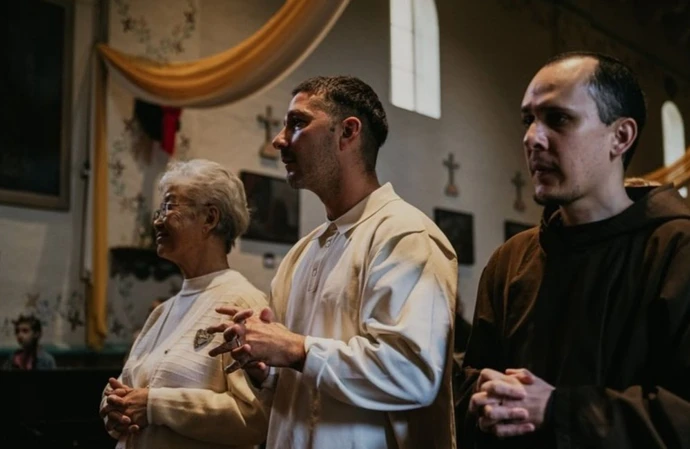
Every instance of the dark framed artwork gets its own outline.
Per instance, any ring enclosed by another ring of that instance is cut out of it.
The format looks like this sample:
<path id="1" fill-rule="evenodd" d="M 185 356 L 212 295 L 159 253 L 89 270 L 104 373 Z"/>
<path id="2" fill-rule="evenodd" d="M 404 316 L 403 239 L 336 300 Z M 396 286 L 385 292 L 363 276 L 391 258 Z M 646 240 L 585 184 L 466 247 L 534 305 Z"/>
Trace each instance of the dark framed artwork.
<path id="1" fill-rule="evenodd" d="M 468 213 L 438 208 L 434 208 L 434 220 L 437 225 L 450 241 L 458 257 L 458 263 L 464 265 L 472 265 L 475 261 L 473 215 Z"/>
<path id="2" fill-rule="evenodd" d="M 504 240 L 506 241 L 518 233 L 532 228 L 536 225 L 506 220 L 504 223 Z"/>
<path id="3" fill-rule="evenodd" d="M 0 118 L 4 128 L 0 136 L 0 203 L 39 208 L 63 210 L 69 209 L 70 188 L 70 141 L 72 88 L 72 62 L 74 19 L 73 0 L 35 0 L 34 1 L 2 2 L 0 9 L 0 58 L 5 64 L 0 73 Z"/>
<path id="4" fill-rule="evenodd" d="M 244 171 L 240 171 L 240 178 L 244 185 L 251 214 L 250 226 L 244 238 L 255 240 L 291 244 L 296 243 L 299 238 L 299 191 L 289 186 L 285 179 Z"/>

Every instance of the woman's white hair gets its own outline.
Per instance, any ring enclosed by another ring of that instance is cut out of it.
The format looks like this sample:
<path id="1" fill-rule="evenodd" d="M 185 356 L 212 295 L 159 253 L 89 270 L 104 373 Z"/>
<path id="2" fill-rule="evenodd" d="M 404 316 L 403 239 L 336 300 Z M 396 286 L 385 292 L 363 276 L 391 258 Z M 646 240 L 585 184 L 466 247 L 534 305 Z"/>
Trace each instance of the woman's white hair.
<path id="1" fill-rule="evenodd" d="M 216 162 L 204 159 L 194 159 L 183 162 L 176 161 L 169 164 L 159 183 L 159 191 L 164 192 L 171 186 L 183 187 L 189 200 L 193 202 L 198 206 L 206 206 L 213 205 L 219 209 L 219 221 L 213 232 L 225 239 L 226 253 L 229 253 L 237 238 L 245 233 L 249 225 L 250 217 L 244 186 L 240 179 L 235 175 Z"/>

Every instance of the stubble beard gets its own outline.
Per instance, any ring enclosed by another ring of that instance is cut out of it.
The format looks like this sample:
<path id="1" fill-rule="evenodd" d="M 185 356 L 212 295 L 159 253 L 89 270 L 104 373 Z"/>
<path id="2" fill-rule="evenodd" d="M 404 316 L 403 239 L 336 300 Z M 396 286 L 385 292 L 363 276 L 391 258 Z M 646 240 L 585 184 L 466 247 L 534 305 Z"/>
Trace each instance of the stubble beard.
<path id="1" fill-rule="evenodd" d="M 331 197 L 341 191 L 340 178 L 340 169 L 338 161 L 334 153 L 334 135 L 328 134 L 318 146 L 323 149 L 323 158 L 313 163 L 312 166 L 302 172 L 302 178 L 294 179 L 291 185 L 295 188 L 299 188 L 306 189 L 311 191 L 321 198 L 326 197 Z"/>
<path id="2" fill-rule="evenodd" d="M 536 203 L 541 206 L 546 207 L 562 207 L 567 206 L 578 200 L 582 196 L 577 192 L 570 192 L 568 193 L 561 193 L 541 195 L 534 193 L 533 198 Z"/>

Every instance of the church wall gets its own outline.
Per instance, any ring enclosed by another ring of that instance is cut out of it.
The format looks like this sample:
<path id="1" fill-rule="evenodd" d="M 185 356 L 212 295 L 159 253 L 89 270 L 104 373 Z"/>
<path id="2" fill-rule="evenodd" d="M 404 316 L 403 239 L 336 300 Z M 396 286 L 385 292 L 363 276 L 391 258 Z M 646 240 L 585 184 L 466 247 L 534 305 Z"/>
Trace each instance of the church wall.
<path id="1" fill-rule="evenodd" d="M 503 242 L 504 220 L 537 224 L 541 208 L 532 203 L 529 185 L 521 191 L 527 209 L 520 213 L 512 207 L 517 195 L 510 179 L 519 171 L 528 180 L 521 145 L 522 134 L 519 107 L 525 88 L 544 60 L 556 51 L 582 47 L 620 52 L 638 68 L 650 101 L 650 122 L 630 171 L 633 175 L 647 172 L 661 165 L 661 129 L 658 109 L 668 96 L 663 87 L 663 72 L 633 50 L 622 47 L 612 37 L 587 28 L 578 17 L 566 12 L 557 15 L 550 2 L 503 0 L 481 2 L 437 0 L 441 40 L 442 118 L 433 119 L 392 106 L 389 97 L 389 20 L 387 0 L 353 0 L 321 45 L 288 77 L 270 89 L 232 105 L 202 110 L 183 110 L 174 158 L 185 159 L 200 157 L 218 161 L 237 173 L 244 170 L 283 178 L 282 163 L 260 159 L 258 152 L 264 142 L 264 129 L 257 119 L 269 105 L 281 120 L 289 102 L 291 88 L 304 79 L 313 75 L 348 74 L 361 77 L 377 91 L 389 116 L 390 136 L 380 152 L 377 171 L 382 182 L 392 182 L 398 194 L 431 217 L 435 207 L 471 213 L 474 221 L 474 264 L 460 266 L 460 293 L 466 318 L 471 319 L 479 276 L 492 252 Z M 117 49 L 163 61 L 183 61 L 209 56 L 235 45 L 256 31 L 284 2 L 280 0 L 110 0 L 109 43 Z M 26 296 L 40 290 L 41 298 L 68 298 L 79 289 L 79 237 L 81 230 L 79 164 L 86 150 L 86 131 L 80 123 L 74 132 L 80 137 L 73 144 L 73 197 L 71 213 L 63 214 L 0 206 L 0 225 L 7 234 L 0 245 L 0 297 L 8 299 L 0 311 L 0 323 L 28 308 Z M 133 97 L 118 84 L 108 83 L 109 196 L 109 245 L 114 248 L 146 246 L 149 216 L 160 200 L 155 185 L 169 158 L 159 147 L 142 142 L 132 117 Z M 141 324 L 146 308 L 156 296 L 173 294 L 181 283 L 179 276 L 143 280 L 131 275 L 115 275 L 109 285 L 109 344 L 127 344 L 132 331 Z M 229 257 L 230 264 L 265 292 L 288 245 L 241 239 Z M 75 61 L 75 115 L 86 117 L 86 102 L 78 93 L 83 90 L 90 29 L 82 17 Z M 300 234 L 306 234 L 325 219 L 323 208 L 313 193 L 300 191 Z M 83 341 L 83 327 L 72 332 L 68 322 L 54 314 L 45 340 L 78 347 Z M 448 176 L 443 161 L 451 152 L 460 166 L 455 175 L 459 197 L 443 195 Z M 676 102 L 690 124 L 689 87 L 681 84 Z M 14 344 L 10 330 L 0 334 L 0 346 Z M 275 267 L 264 267 L 264 254 L 275 255 Z M 83 9 L 88 3 L 76 2 Z"/>
<path id="2" fill-rule="evenodd" d="M 519 117 L 519 105 L 526 87 L 536 70 L 554 52 L 575 49 L 599 50 L 617 55 L 637 69 L 649 100 L 650 118 L 629 173 L 633 175 L 647 172 L 661 165 L 661 132 L 659 110 L 667 95 L 662 81 L 666 72 L 609 35 L 588 28 L 579 16 L 566 10 L 558 12 L 550 3 L 539 1 L 515 2 L 499 0 L 489 2 L 437 1 L 441 38 L 442 118 L 436 120 L 395 107 L 389 102 L 388 1 L 381 0 L 373 2 L 352 2 L 340 20 L 318 48 L 292 75 L 272 89 L 237 104 L 200 113 L 198 127 L 201 140 L 192 151 L 203 157 L 218 158 L 231 166 L 283 177 L 283 169 L 259 160 L 257 153 L 264 137 L 254 117 L 270 104 L 278 115 L 287 108 L 290 89 L 304 78 L 320 74 L 353 74 L 369 82 L 383 99 L 392 131 L 379 156 L 378 171 L 381 181 L 391 181 L 401 196 L 432 217 L 434 207 L 472 213 L 474 217 L 475 264 L 461 266 L 459 289 L 467 318 L 472 316 L 477 286 L 482 269 L 493 251 L 503 240 L 503 224 L 505 220 L 529 223 L 538 223 L 540 208 L 530 200 L 529 186 L 522 191 L 528 207 L 523 213 L 512 209 L 516 191 L 509 181 L 518 169 L 527 180 L 521 145 L 523 130 Z M 252 18 L 258 27 L 282 2 L 274 0 L 264 0 L 246 4 L 205 0 L 201 17 L 201 54 L 208 55 L 221 50 L 224 42 L 239 42 L 253 31 Z M 230 257 L 231 262 L 245 271 L 250 280 L 263 287 L 268 285 L 274 271 L 261 266 L 261 253 L 268 250 L 281 256 L 287 248 L 244 240 Z M 305 234 L 324 219 L 323 208 L 310 192 L 302 192 L 301 230 Z M 456 198 L 445 196 L 443 190 L 448 178 L 442 161 L 451 151 L 461 166 L 454 176 L 461 194 Z M 676 100 L 682 110 L 688 110 L 686 85 Z M 241 18 L 241 27 L 219 27 L 224 20 L 233 21 L 233 17 Z"/>
<path id="3" fill-rule="evenodd" d="M 12 321 L 21 313 L 33 312 L 44 322 L 44 341 L 64 346 L 71 344 L 83 345 L 84 331 L 83 285 L 81 281 L 81 238 L 83 230 L 84 182 L 80 176 L 87 153 L 88 141 L 90 66 L 92 56 L 91 49 L 94 36 L 93 17 L 96 1 L 74 1 L 74 40 L 72 61 L 73 75 L 71 90 L 72 96 L 71 114 L 67 119 L 71 124 L 70 163 L 69 168 L 70 190 L 70 206 L 68 211 L 59 211 L 0 205 L 0 346 L 14 347 L 16 343 Z"/>
<path id="4" fill-rule="evenodd" d="M 198 113 L 198 145 L 192 146 L 194 155 L 218 160 L 234 168 L 255 171 L 274 176 L 285 176 L 281 164 L 274 165 L 258 159 L 258 151 L 263 141 L 263 134 L 254 117 L 271 104 L 276 115 L 284 114 L 290 99 L 290 89 L 307 77 L 325 74 L 350 74 L 362 78 L 377 91 L 389 116 L 390 135 L 379 155 L 377 171 L 382 182 L 390 182 L 402 197 L 433 218 L 434 207 L 471 213 L 474 220 L 475 264 L 460 267 L 460 292 L 466 309 L 465 316 L 471 317 L 478 278 L 490 254 L 503 239 L 504 219 L 536 224 L 539 210 L 526 196 L 527 211 L 521 213 L 514 210 L 515 190 L 510 181 L 516 170 L 527 176 L 521 153 L 521 128 L 518 111 L 522 93 L 533 69 L 548 53 L 548 49 L 528 56 L 531 67 L 520 60 L 518 44 L 510 38 L 510 31 L 519 32 L 519 26 L 497 5 L 487 8 L 439 1 L 441 41 L 442 117 L 437 120 L 392 106 L 389 96 L 389 21 L 387 1 L 363 2 L 354 1 L 314 53 L 291 75 L 272 89 L 239 103 Z M 254 18 L 256 27 L 279 7 L 282 2 L 263 0 L 247 4 L 235 2 L 205 1 L 201 21 L 201 53 L 211 54 L 223 48 L 222 42 L 238 43 L 255 29 L 246 25 Z M 231 264 L 243 270 L 247 277 L 262 288 L 267 288 L 275 270 L 262 268 L 262 253 L 268 250 L 281 257 L 290 246 L 254 242 L 244 239 L 230 256 Z M 305 234 L 325 219 L 323 208 L 314 194 L 302 191 L 301 233 Z M 448 176 L 443 161 L 450 152 L 460 164 L 454 178 L 461 194 L 454 198 L 443 195 Z M 488 13 L 496 17 L 495 27 L 504 31 L 507 38 L 488 39 L 481 19 Z M 242 27 L 214 26 L 224 20 L 233 21 L 233 17 L 241 18 Z M 547 39 L 547 33 L 537 29 L 532 39 Z M 513 78 L 501 77 L 505 73 L 515 74 Z"/>
<path id="5" fill-rule="evenodd" d="M 152 248 L 152 215 L 160 201 L 156 185 L 171 158 L 156 142 L 146 138 L 141 126 L 134 117 L 134 97 L 118 83 L 108 82 L 107 109 L 109 180 L 108 193 L 108 243 L 112 251 L 110 263 L 112 268 L 108 287 L 107 346 L 125 346 L 131 343 L 132 333 L 143 325 L 149 307 L 155 298 L 172 296 L 180 289 L 183 280 L 176 274 L 169 275 L 164 264 L 140 264 L 141 269 L 136 269 L 136 261 L 157 260 Z M 109 46 L 162 63 L 199 59 L 201 2 L 197 0 L 136 1 L 128 0 L 109 0 Z M 194 111 L 184 111 L 176 140 L 174 158 L 185 160 L 189 157 L 190 147 L 196 144 L 196 124 Z M 141 248 L 140 253 L 132 252 L 133 248 Z"/>

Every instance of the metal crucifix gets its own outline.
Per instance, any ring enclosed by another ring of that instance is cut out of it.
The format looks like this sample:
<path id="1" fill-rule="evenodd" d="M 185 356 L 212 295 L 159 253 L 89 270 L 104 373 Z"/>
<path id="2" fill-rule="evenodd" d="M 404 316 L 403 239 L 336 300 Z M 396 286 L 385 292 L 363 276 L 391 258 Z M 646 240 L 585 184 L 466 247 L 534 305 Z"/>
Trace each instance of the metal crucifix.
<path id="1" fill-rule="evenodd" d="M 516 190 L 516 198 L 513 205 L 514 209 L 520 212 L 525 211 L 525 204 L 522 198 L 522 188 L 525 184 L 525 181 L 523 180 L 521 172 L 517 171 L 512 179 L 511 178 L 511 183 L 515 186 Z"/>
<path id="2" fill-rule="evenodd" d="M 280 126 L 281 122 L 272 116 L 272 106 L 266 106 L 266 115 L 258 115 L 257 118 L 258 122 L 264 127 L 265 133 L 265 140 L 259 152 L 260 156 L 267 159 L 278 159 L 281 153 L 273 147 L 272 142 L 274 134 L 274 128 Z"/>
<path id="3" fill-rule="evenodd" d="M 461 165 L 454 161 L 454 157 L 453 153 L 449 153 L 448 159 L 444 160 L 443 164 L 448 170 L 449 181 L 445 188 L 445 194 L 452 197 L 458 196 L 459 190 L 454 182 L 454 173 L 459 167 Z"/>

